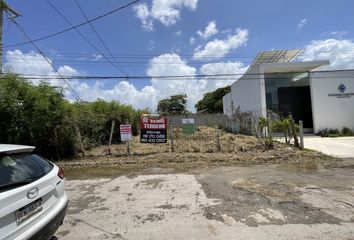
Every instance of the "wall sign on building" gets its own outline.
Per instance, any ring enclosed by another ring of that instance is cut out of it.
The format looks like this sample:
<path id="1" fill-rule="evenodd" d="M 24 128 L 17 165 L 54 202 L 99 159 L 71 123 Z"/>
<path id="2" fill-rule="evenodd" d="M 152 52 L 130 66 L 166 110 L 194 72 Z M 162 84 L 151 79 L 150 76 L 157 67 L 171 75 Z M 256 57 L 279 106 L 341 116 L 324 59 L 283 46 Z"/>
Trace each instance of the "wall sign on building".
<path id="1" fill-rule="evenodd" d="M 346 98 L 351 98 L 349 97 L 354 96 L 354 92 L 346 92 L 347 89 L 345 85 L 344 84 L 340 84 L 337 89 L 338 89 L 339 93 L 329 93 L 328 95 L 329 97 Z"/>
<path id="2" fill-rule="evenodd" d="M 127 142 L 132 140 L 132 128 L 130 124 L 123 124 L 125 125 L 120 125 L 120 131 L 121 141 L 123 142 Z"/>
<path id="3" fill-rule="evenodd" d="M 194 118 L 184 118 L 186 119 L 182 119 L 182 130 L 183 134 L 190 135 L 195 133 L 195 129 Z"/>
<path id="4" fill-rule="evenodd" d="M 142 116 L 140 120 L 140 142 L 143 143 L 166 143 L 167 141 L 167 118 L 154 118 L 146 116 Z"/>

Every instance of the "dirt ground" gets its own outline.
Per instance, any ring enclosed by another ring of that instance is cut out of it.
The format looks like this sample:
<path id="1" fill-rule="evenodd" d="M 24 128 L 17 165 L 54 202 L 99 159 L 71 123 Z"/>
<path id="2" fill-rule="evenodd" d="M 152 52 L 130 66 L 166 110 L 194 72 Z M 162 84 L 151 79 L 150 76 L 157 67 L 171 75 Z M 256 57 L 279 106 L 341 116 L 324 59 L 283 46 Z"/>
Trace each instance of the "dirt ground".
<path id="1" fill-rule="evenodd" d="M 307 150 L 303 151 L 282 143 L 274 142 L 274 149 L 265 151 L 262 140 L 252 136 L 237 134 L 237 135 L 219 131 L 218 134 L 214 128 L 206 127 L 199 127 L 194 136 L 184 136 L 179 129 L 175 129 L 174 136 L 174 146 L 175 152 L 171 152 L 171 142 L 164 144 L 144 144 L 139 142 L 139 137 L 135 137 L 131 145 L 131 154 L 127 154 L 127 144 L 121 144 L 111 145 L 108 152 L 108 146 L 102 146 L 92 149 L 86 153 L 86 157 L 62 161 L 57 163 L 65 168 L 72 170 L 86 168 L 115 168 L 116 171 L 121 170 L 124 174 L 149 167 L 153 167 L 172 168 L 183 171 L 197 167 L 205 166 L 222 166 L 263 164 L 286 163 L 315 163 L 323 161 L 335 161 L 335 159 L 316 152 Z M 218 149 L 218 141 L 216 140 L 219 135 L 221 149 Z"/>
<path id="2" fill-rule="evenodd" d="M 57 233 L 59 240 L 74 239 L 267 239 L 319 239 L 354 240 L 354 158 L 343 161 L 320 163 L 290 163 L 244 166 L 206 167 L 192 169 L 183 172 L 168 168 L 146 168 L 129 175 L 113 171 L 96 171 L 76 173 L 68 172 L 67 191 L 70 201 L 67 217 Z"/>

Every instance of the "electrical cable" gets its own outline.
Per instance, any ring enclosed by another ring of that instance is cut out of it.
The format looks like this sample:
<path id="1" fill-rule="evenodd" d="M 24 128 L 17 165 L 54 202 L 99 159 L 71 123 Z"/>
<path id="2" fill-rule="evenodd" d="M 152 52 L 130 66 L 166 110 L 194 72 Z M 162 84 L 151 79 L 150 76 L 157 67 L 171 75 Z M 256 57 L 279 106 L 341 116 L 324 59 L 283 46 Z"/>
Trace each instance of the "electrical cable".
<path id="1" fill-rule="evenodd" d="M 102 38 L 98 33 L 91 22 L 89 22 L 89 24 L 92 30 L 100 41 L 105 48 L 106 50 L 112 58 L 115 64 L 120 67 L 120 68 L 125 75 L 128 76 L 128 75 L 121 65 L 120 64 L 113 55 L 111 51 L 108 47 L 104 40 Z M 78 1 L 76 0 L 75 1 L 76 5 L 77 5 L 85 19 L 87 21 L 89 20 L 87 16 L 81 7 Z"/>
<path id="2" fill-rule="evenodd" d="M 64 76 L 65 79 L 84 80 L 95 80 L 99 79 L 103 80 L 118 79 L 163 79 L 172 80 L 170 79 L 178 80 L 176 79 L 183 80 L 191 80 L 207 78 L 218 80 L 222 79 L 226 79 L 226 77 L 236 77 L 234 76 L 246 77 L 243 79 L 260 79 L 259 73 L 232 73 L 230 74 L 206 74 L 184 75 L 167 75 L 145 76 L 131 76 L 127 77 L 121 76 Z M 328 75 L 315 76 L 311 76 L 311 78 L 326 78 L 330 77 L 337 78 L 347 78 L 354 77 L 354 70 L 320 70 L 322 71 L 309 72 L 310 74 L 315 73 L 323 73 Z M 58 79 L 52 76 L 33 74 L 34 75 L 28 74 L 22 75 L 24 78 L 33 79 L 47 79 L 45 80 Z M 345 76 L 341 74 L 337 76 L 327 73 L 332 73 L 334 72 L 338 72 L 342 73 L 347 71 L 350 75 Z M 307 72 L 286 72 L 287 75 L 292 74 L 298 74 L 309 73 Z M 285 79 L 284 75 L 279 77 L 274 76 L 273 79 Z"/>
<path id="3" fill-rule="evenodd" d="M 28 44 L 35 42 L 47 39 L 58 35 L 72 30 L 78 27 L 80 27 L 95 21 L 110 15 L 116 12 L 124 9 L 137 3 L 142 0 L 136 0 L 131 2 L 113 10 L 89 20 L 76 25 L 48 35 L 38 38 L 32 40 L 32 42 L 28 41 L 20 43 L 4 46 L 2 47 L 5 48 L 15 47 Z"/>
<path id="4" fill-rule="evenodd" d="M 66 80 L 60 73 L 57 69 L 52 63 L 44 54 L 38 46 L 33 42 L 29 36 L 22 27 L 18 24 L 16 20 L 12 18 L 12 22 L 16 25 L 27 39 L 33 46 L 38 52 L 38 53 L 42 55 L 42 56 L 46 61 L 58 75 L 65 83 L 68 87 L 69 89 L 72 93 L 74 97 L 77 101 L 81 101 L 81 98 Z"/>
<path id="5" fill-rule="evenodd" d="M 89 45 L 93 48 L 114 67 L 120 72 L 124 74 L 125 74 L 124 71 L 123 71 L 111 61 L 102 53 L 100 51 L 93 43 L 78 30 L 59 10 L 59 9 L 54 6 L 49 0 L 46 0 L 49 5 L 71 26 L 75 28 L 74 29 Z"/>

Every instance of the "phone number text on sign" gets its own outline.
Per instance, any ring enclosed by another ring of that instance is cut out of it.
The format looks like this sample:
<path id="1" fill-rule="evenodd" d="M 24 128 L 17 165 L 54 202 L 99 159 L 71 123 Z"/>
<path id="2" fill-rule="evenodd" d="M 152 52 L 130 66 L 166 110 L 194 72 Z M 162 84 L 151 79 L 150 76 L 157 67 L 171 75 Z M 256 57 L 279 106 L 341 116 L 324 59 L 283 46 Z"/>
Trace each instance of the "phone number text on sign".
<path id="1" fill-rule="evenodd" d="M 140 142 L 143 143 L 166 143 L 167 141 L 167 119 L 165 118 L 157 118 L 141 117 L 140 126 L 141 129 L 140 134 Z"/>

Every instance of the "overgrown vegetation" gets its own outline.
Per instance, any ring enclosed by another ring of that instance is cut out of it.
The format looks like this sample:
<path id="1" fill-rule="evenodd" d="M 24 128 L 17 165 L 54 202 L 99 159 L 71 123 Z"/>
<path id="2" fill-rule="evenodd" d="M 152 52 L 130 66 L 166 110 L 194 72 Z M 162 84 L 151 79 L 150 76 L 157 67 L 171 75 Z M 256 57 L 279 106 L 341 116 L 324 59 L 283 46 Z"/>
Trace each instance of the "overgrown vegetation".
<path id="1" fill-rule="evenodd" d="M 258 127 L 263 136 L 265 150 L 272 149 L 274 145 L 274 141 L 273 141 L 275 133 L 280 133 L 284 134 L 286 144 L 290 144 L 291 139 L 294 139 L 294 143 L 295 147 L 299 147 L 299 143 L 297 137 L 297 135 L 299 131 L 299 127 L 298 125 L 294 123 L 294 121 L 289 118 L 285 118 L 276 120 L 269 121 L 267 118 L 261 117 L 260 117 L 258 121 Z"/>
<path id="2" fill-rule="evenodd" d="M 138 133 L 137 126 L 141 112 L 134 109 L 130 106 L 123 105 L 113 101 L 109 102 L 99 100 L 89 103 L 71 103 L 64 98 L 63 89 L 51 86 L 47 83 L 43 82 L 36 86 L 14 74 L 10 74 L 3 77 L 0 81 L 0 143 L 7 143 L 32 145 L 36 146 L 36 151 L 49 159 L 58 159 L 72 157 L 77 153 L 77 134 L 75 130 L 78 127 L 83 140 L 83 144 L 86 149 L 102 144 L 107 143 L 109 136 L 112 121 L 115 120 L 114 142 L 119 142 L 119 124 L 124 123 L 131 123 L 133 128 L 133 135 Z"/>

